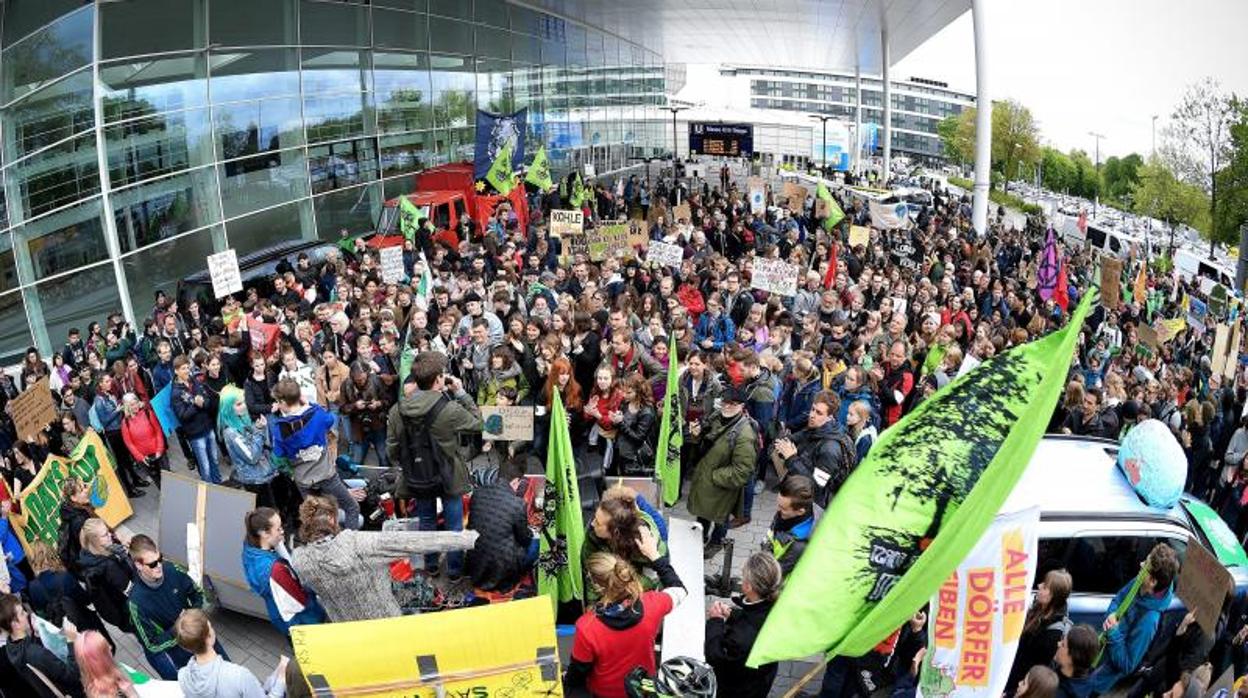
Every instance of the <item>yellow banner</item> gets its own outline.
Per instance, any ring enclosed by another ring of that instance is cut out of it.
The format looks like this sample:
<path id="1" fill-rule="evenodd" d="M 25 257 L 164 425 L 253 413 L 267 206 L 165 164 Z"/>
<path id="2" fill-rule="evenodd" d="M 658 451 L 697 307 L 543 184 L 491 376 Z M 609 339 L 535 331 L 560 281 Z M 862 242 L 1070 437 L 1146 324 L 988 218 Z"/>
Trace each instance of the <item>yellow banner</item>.
<path id="1" fill-rule="evenodd" d="M 96 432 L 88 430 L 68 459 L 57 456 L 49 456 L 31 484 L 15 496 L 20 504 L 10 516 L 10 521 L 23 546 L 29 553 L 32 542 L 43 540 L 56 547 L 60 523 L 61 485 L 66 478 L 72 475 L 78 477 L 91 486 L 91 504 L 95 510 L 95 515 L 111 527 L 115 527 L 130 517 L 133 511 L 115 471 L 111 457 L 105 445 Z"/>
<path id="2" fill-rule="evenodd" d="M 439 695 L 470 696 L 561 696 L 560 672 L 551 602 L 544 596 L 519 601 L 389 619 L 292 627 L 290 632 L 296 658 L 314 695 L 336 695 L 432 698 Z"/>
<path id="3" fill-rule="evenodd" d="M 1029 595 L 1029 581 L 1031 577 L 1029 567 L 1030 557 L 1025 546 L 1024 535 L 1021 528 L 1015 528 L 1006 532 L 1002 538 L 1003 601 L 1001 609 L 1002 617 L 1003 639 L 1004 643 L 1012 643 L 1019 640 L 1025 620 Z"/>

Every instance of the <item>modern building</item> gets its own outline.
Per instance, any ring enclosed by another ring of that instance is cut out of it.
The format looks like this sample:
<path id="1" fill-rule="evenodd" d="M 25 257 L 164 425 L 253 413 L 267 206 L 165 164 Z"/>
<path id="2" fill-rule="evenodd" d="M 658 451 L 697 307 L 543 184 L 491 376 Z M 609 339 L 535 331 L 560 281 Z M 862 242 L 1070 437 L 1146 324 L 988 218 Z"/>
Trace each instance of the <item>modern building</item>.
<path id="1" fill-rule="evenodd" d="M 475 111 L 509 112 L 527 107 L 529 152 L 545 143 L 556 175 L 589 162 L 601 173 L 628 167 L 639 157 L 658 154 L 665 71 L 660 53 L 583 23 L 501 0 L 87 0 L 8 0 L 0 3 L 0 179 L 0 357 L 10 358 L 32 344 L 46 351 L 61 346 L 69 326 L 83 328 L 117 310 L 139 323 L 151 311 L 154 293 L 205 267 L 206 255 L 231 247 L 241 256 L 286 240 L 335 238 L 343 227 L 355 232 L 371 229 L 385 199 L 410 190 L 411 174 L 431 165 L 473 158 Z"/>

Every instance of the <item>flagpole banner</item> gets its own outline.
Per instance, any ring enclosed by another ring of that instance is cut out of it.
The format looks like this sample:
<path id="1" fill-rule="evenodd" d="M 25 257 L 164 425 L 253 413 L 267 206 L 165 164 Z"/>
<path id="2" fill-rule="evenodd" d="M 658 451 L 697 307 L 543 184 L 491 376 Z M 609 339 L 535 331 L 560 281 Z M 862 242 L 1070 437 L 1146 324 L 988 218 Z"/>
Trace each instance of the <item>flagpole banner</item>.
<path id="1" fill-rule="evenodd" d="M 669 333 L 668 366 L 666 380 L 666 390 L 663 401 L 660 428 L 656 456 L 655 472 L 661 480 L 664 505 L 674 506 L 679 497 L 681 477 L 681 465 L 680 452 L 683 446 L 683 433 L 684 417 L 681 412 L 679 392 L 675 333 Z"/>
<path id="2" fill-rule="evenodd" d="M 1055 233 L 1051 226 L 1047 233 L 1046 240 L 1036 272 L 1038 292 L 1041 299 L 1047 301 L 1052 299 L 1058 284 L 1058 275 L 1060 262 Z"/>
<path id="3" fill-rule="evenodd" d="M 132 515 L 133 511 L 115 471 L 112 458 L 102 440 L 94 430 L 87 430 L 78 445 L 68 458 L 49 456 L 31 483 L 16 496 L 17 503 L 9 517 L 14 530 L 23 546 L 29 553 L 34 542 L 42 540 L 56 546 L 60 526 L 61 486 L 67 477 L 76 476 L 90 487 L 90 502 L 95 511 L 95 515 L 111 527 L 116 527 Z"/>
<path id="4" fill-rule="evenodd" d="M 906 229 L 910 227 L 909 210 L 905 203 L 885 204 L 871 199 L 869 204 L 872 226 L 883 230 L 894 229 Z"/>
<path id="5" fill-rule="evenodd" d="M 747 663 L 749 667 L 816 654 L 862 656 L 920 609 L 972 550 L 1027 467 L 1065 383 L 1077 340 L 1096 294 L 1087 293 L 1064 329 L 998 355 L 951 382 L 882 434 L 866 458 L 858 464 L 832 500 L 756 640 Z"/>
<path id="6" fill-rule="evenodd" d="M 565 409 L 559 391 L 552 391 L 552 396 L 543 509 L 543 523 L 539 530 L 539 555 L 536 568 L 538 593 L 550 597 L 550 602 L 556 609 L 559 603 L 583 599 L 583 587 L 581 553 L 584 542 L 585 528 L 581 506 L 576 468 Z"/>
<path id="7" fill-rule="evenodd" d="M 921 666 L 917 696 L 921 698 L 995 698 L 1001 694 L 1008 679 L 1031 600 L 1031 590 L 1036 573 L 1039 508 L 1033 507 L 1022 512 L 998 515 L 968 555 L 931 598 L 928 628 L 928 648 Z"/>
<path id="8" fill-rule="evenodd" d="M 474 155 L 474 180 L 482 180 L 495 162 L 498 155 L 505 145 L 511 148 L 510 170 L 518 169 L 524 162 L 527 107 L 508 115 L 494 114 L 481 110 L 477 111 L 475 132 L 476 136 Z"/>
<path id="9" fill-rule="evenodd" d="M 154 395 L 149 403 L 160 423 L 164 436 L 169 436 L 175 432 L 180 423 L 171 405 L 171 399 L 172 381 Z"/>
<path id="10" fill-rule="evenodd" d="M 824 218 L 822 225 L 825 230 L 830 231 L 844 218 L 844 212 L 821 180 L 816 187 L 816 216 Z"/>
<path id="11" fill-rule="evenodd" d="M 291 627 L 291 642 L 300 668 L 315 695 L 341 695 L 398 698 L 432 698 L 436 696 L 563 696 L 553 614 L 548 603 L 539 597 L 509 602 L 386 619 Z"/>
<path id="12" fill-rule="evenodd" d="M 797 288 L 800 271 L 799 267 L 779 260 L 763 259 L 756 259 L 753 263 L 751 273 L 751 288 L 775 293 L 785 296 L 796 296 Z"/>

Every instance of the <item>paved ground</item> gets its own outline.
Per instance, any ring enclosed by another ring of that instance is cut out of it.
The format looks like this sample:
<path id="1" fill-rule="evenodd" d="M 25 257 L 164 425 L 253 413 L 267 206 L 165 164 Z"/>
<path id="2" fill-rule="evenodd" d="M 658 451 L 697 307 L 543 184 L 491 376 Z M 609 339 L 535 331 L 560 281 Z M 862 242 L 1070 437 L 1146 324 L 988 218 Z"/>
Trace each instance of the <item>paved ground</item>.
<path id="1" fill-rule="evenodd" d="M 270 673 L 282 654 L 291 654 L 288 639 L 279 633 L 265 620 L 222 609 L 215 609 L 210 613 L 218 635 L 233 661 L 245 666 L 262 679 Z M 768 525 L 774 515 L 776 494 L 764 490 L 755 500 L 751 523 L 731 531 L 729 536 L 734 542 L 732 570 L 738 579 L 745 559 L 765 542 Z M 144 497 L 131 500 L 136 514 L 126 523 L 132 530 L 157 537 L 158 527 L 159 497 L 153 486 Z M 118 643 L 117 659 L 135 667 L 150 671 L 140 646 L 134 637 L 112 628 L 113 637 Z M 808 662 L 787 662 L 782 664 L 772 692 L 772 696 L 781 696 L 815 664 L 813 658 Z M 722 553 L 706 562 L 706 574 L 719 575 L 725 557 Z M 186 472 L 185 461 L 175 447 L 172 458 L 174 471 Z M 681 504 L 668 513 L 673 517 L 692 518 Z M 708 590 L 707 605 L 716 599 Z M 817 678 L 807 688 L 818 688 Z M 222 466 L 223 474 L 228 474 L 229 466 Z M 237 535 L 233 530 L 220 535 Z"/>

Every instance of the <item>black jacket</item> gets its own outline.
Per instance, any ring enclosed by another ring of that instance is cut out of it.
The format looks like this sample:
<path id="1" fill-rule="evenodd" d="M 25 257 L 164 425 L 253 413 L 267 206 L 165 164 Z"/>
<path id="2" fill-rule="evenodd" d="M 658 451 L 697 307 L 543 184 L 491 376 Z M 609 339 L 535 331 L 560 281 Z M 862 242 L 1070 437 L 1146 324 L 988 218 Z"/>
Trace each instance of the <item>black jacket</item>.
<path id="1" fill-rule="evenodd" d="M 78 669 L 74 661 L 73 647 L 71 642 L 67 662 L 62 662 L 30 635 L 23 639 L 15 642 L 11 641 L 3 647 L 6 658 L 27 686 L 25 691 L 18 690 L 15 695 L 39 696 L 41 698 L 54 698 L 55 694 L 35 673 L 32 668 L 37 669 L 63 693 L 69 696 L 78 697 L 85 697 Z"/>
<path id="2" fill-rule="evenodd" d="M 741 698 L 766 698 L 777 673 L 778 663 L 765 664 L 756 669 L 746 668 L 745 662 L 773 604 L 766 601 L 744 606 L 742 599 L 738 598 L 733 600 L 736 605 L 728 619 L 709 619 L 706 624 L 705 641 L 705 655 L 707 663 L 714 669 L 718 685 L 728 690 L 731 695 Z"/>
<path id="3" fill-rule="evenodd" d="M 197 438 L 212 431 L 216 416 L 212 411 L 213 398 L 203 384 L 193 379 L 188 387 L 175 379 L 172 383 L 171 401 L 173 410 L 187 438 Z M 203 396 L 203 406 L 196 406 L 193 398 Z"/>
<path id="4" fill-rule="evenodd" d="M 244 397 L 250 416 L 254 419 L 260 416 L 270 415 L 273 402 L 271 394 L 274 383 L 270 375 L 266 373 L 264 380 L 256 380 L 250 373 L 244 382 Z"/>
<path id="5" fill-rule="evenodd" d="M 62 563 L 68 571 L 77 573 L 79 554 L 81 550 L 80 535 L 83 524 L 94 515 L 91 511 L 74 505 L 67 501 L 62 501 L 60 509 L 61 521 L 58 535 L 59 543 L 59 555 Z"/>
<path id="6" fill-rule="evenodd" d="M 85 550 L 80 553 L 78 561 L 79 574 L 100 617 L 127 632 L 133 632 L 133 627 L 128 608 L 128 599 L 126 591 L 133 577 L 132 564 L 120 545 L 110 546 L 110 555 L 97 555 Z"/>
<path id="7" fill-rule="evenodd" d="M 656 434 L 656 412 L 652 406 L 644 405 L 634 413 L 626 404 L 621 404 L 620 410 L 624 417 L 620 424 L 616 442 L 616 447 L 621 471 L 625 474 L 637 474 L 643 470 L 652 470 L 654 463 L 653 440 Z"/>
<path id="8" fill-rule="evenodd" d="M 495 483 L 473 491 L 467 528 L 480 534 L 476 546 L 467 552 L 465 568 L 475 587 L 488 591 L 508 591 L 515 587 L 526 571 L 524 562 L 532 536 L 528 523 L 524 501 L 513 493 L 506 483 Z"/>
<path id="9" fill-rule="evenodd" d="M 1063 623 L 1065 616 L 1065 608 L 1061 611 L 1051 614 L 1042 619 L 1036 630 L 1030 632 L 1025 630 L 1020 637 L 1016 656 L 1006 684 L 1006 693 L 1010 695 L 1031 667 L 1038 665 L 1047 666 L 1053 661 L 1058 645 L 1070 626 Z"/>
<path id="10" fill-rule="evenodd" d="M 856 463 L 856 453 L 851 442 L 834 419 L 829 419 L 823 426 L 816 429 L 807 428 L 796 434 L 792 440 L 798 452 L 787 461 L 788 472 L 811 477 L 815 484 L 815 503 L 825 509 Z"/>

